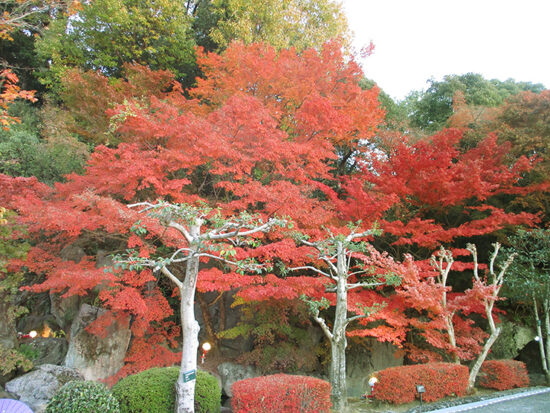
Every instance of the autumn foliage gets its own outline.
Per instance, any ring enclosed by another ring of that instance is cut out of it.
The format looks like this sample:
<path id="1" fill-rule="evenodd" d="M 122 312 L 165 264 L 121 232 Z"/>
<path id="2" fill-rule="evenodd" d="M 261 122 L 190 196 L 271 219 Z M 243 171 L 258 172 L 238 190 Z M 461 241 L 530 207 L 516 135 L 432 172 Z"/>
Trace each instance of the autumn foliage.
<path id="1" fill-rule="evenodd" d="M 326 381 L 311 377 L 280 374 L 247 379 L 233 383 L 232 390 L 233 395 L 232 402 L 233 411 L 240 413 L 301 412 L 316 413 L 328 413 L 331 407 L 330 396 L 330 384 Z"/>
<path id="2" fill-rule="evenodd" d="M 343 219 L 362 219 L 367 222 L 378 221 L 385 232 L 393 236 L 393 246 L 405 246 L 414 245 L 432 250 L 442 243 L 448 244 L 460 237 L 469 237 L 491 233 L 510 225 L 528 225 L 538 220 L 535 215 L 524 213 L 511 213 L 493 203 L 492 197 L 504 194 L 522 194 L 530 192 L 532 188 L 520 186 L 522 174 L 532 168 L 532 163 L 525 157 L 521 158 L 510 167 L 507 162 L 508 146 L 498 144 L 496 135 L 489 135 L 473 149 L 461 149 L 463 131 L 455 129 L 447 129 L 427 139 L 411 144 L 405 138 L 385 154 L 371 152 L 365 159 L 360 173 L 342 179 L 342 193 L 347 194 L 345 198 L 329 188 L 322 188 L 338 206 Z"/>
<path id="3" fill-rule="evenodd" d="M 365 307 L 385 303 L 348 334 L 359 337 L 370 336 L 400 345 L 411 327 L 425 330 L 427 342 L 445 350 L 440 307 L 434 300 L 443 290 L 432 281 L 436 275 L 423 260 L 440 244 L 452 246 L 467 238 L 486 235 L 515 225 L 531 225 L 538 220 L 535 214 L 509 212 L 499 199 L 528 194 L 534 187 L 522 185 L 522 176 L 532 168 L 534 160 L 523 156 L 509 164 L 509 146 L 499 144 L 495 135 L 489 135 L 473 147 L 464 144 L 463 133 L 455 128 L 445 130 L 427 139 L 413 142 L 406 139 L 378 147 L 373 144 L 385 113 L 379 106 L 377 87 L 365 90 L 358 87 L 363 75 L 357 63 L 343 55 L 339 42 L 329 42 L 318 50 L 277 50 L 265 43 L 246 45 L 234 42 L 221 54 L 197 51 L 198 63 L 203 75 L 192 89 L 185 91 L 170 73 L 127 64 L 122 78 L 115 79 L 93 72 L 68 71 L 63 97 L 74 118 L 70 130 L 96 146 L 83 173 L 67 175 L 65 181 L 49 187 L 32 178 L 0 177 L 0 205 L 16 211 L 34 246 L 24 260 L 13 260 L 12 269 L 23 268 L 37 277 L 28 290 L 91 297 L 112 311 L 93 326 L 98 333 L 116 317 L 131 317 L 133 338 L 123 375 L 151 366 L 173 364 L 179 329 L 165 319 L 174 315 L 168 301 L 173 289 L 151 270 L 106 271 L 98 266 L 98 257 L 130 249 L 143 259 L 182 247 L 176 233 L 126 207 L 132 203 L 159 200 L 218 208 L 222 217 L 247 210 L 263 218 L 286 215 L 312 243 L 329 231 L 337 235 L 345 234 L 347 222 L 361 220 L 365 230 L 376 222 L 385 233 L 370 256 L 356 254 L 349 257 L 355 269 L 371 268 L 375 277 L 388 270 L 403 280 L 403 287 L 350 290 L 349 312 L 360 315 Z M 256 238 L 254 248 L 237 244 L 233 251 L 239 260 L 254 259 L 276 265 L 267 275 L 244 276 L 221 266 L 211 266 L 200 271 L 197 287 L 200 292 L 239 290 L 238 300 L 257 303 L 277 299 L 293 300 L 303 295 L 335 304 L 334 294 L 326 291 L 326 282 L 308 270 L 283 275 L 282 267 L 327 266 L 312 257 L 312 249 L 290 239 L 291 234 L 279 230 Z M 464 317 L 456 325 L 461 359 L 476 352 L 482 333 Z M 459 293 L 448 297 L 449 308 L 462 308 L 463 315 L 478 311 L 474 297 Z M 437 315 L 421 326 L 404 315 L 407 307 Z M 85 255 L 76 261 L 68 258 L 63 250 L 69 246 L 81 247 Z M 394 294 L 407 284 L 408 294 Z M 174 270 L 179 278 L 183 276 L 184 267 Z M 12 99 L 17 88 L 3 99 Z M 414 252 L 417 263 L 407 253 Z M 366 281 L 358 276 L 352 282 Z"/>
<path id="4" fill-rule="evenodd" d="M 303 229 L 314 231 L 334 218 L 330 204 L 315 196 L 316 181 L 332 178 L 329 162 L 337 160 L 336 143 L 356 145 L 358 139 L 371 136 L 384 113 L 377 108 L 376 90 L 362 91 L 357 84 L 361 72 L 353 62 L 345 62 L 337 44 L 329 44 L 320 52 L 308 51 L 303 57 L 292 51 L 276 52 L 266 45 L 244 46 L 236 43 L 222 55 L 204 55 L 206 76 L 216 77 L 216 84 L 201 83 L 193 95 L 201 98 L 187 100 L 167 73 L 136 67 L 127 67 L 127 78 L 112 82 L 100 74 L 71 72 L 66 90 L 74 100 L 75 131 L 84 136 L 105 136 L 123 142 L 114 147 L 96 146 L 82 175 L 73 174 L 66 177 L 66 182 L 49 187 L 32 178 L 1 177 L 0 203 L 19 212 L 34 244 L 26 260 L 11 263 L 15 267 L 24 268 L 38 276 L 31 290 L 57 292 L 66 297 L 73 295 L 93 295 L 114 313 L 96 322 L 97 331 L 110 322 L 109 317 L 132 317 L 133 346 L 128 355 L 129 366 L 123 371 L 130 373 L 152 365 L 172 364 L 174 359 L 166 349 L 173 349 L 178 330 L 164 320 L 173 314 L 166 297 L 167 286 L 148 270 L 111 273 L 97 267 L 97 253 L 134 249 L 143 257 L 155 255 L 158 247 L 174 249 L 180 245 L 175 233 L 127 208 L 128 203 L 161 198 L 171 202 L 186 203 L 206 202 L 221 209 L 223 215 L 246 210 L 268 217 L 273 214 L 290 216 Z M 226 289 L 249 285 L 252 278 L 211 268 L 199 277 L 199 290 Z M 314 285 L 309 277 L 289 277 L 288 282 L 271 274 L 256 281 L 270 286 L 270 296 L 283 296 L 288 284 L 297 296 Z M 287 255 L 292 260 L 303 263 L 302 250 L 294 250 L 276 233 L 255 254 L 256 258 Z M 289 94 L 285 98 L 254 93 L 249 87 L 238 93 L 225 94 L 237 80 Z M 85 256 L 76 262 L 66 258 L 62 250 L 69 245 L 85 246 Z M 253 69 L 255 60 L 270 69 L 273 79 Z M 245 248 L 237 247 L 238 259 L 246 259 L 251 252 Z M 319 104 L 330 118 L 317 119 Z M 228 67 L 245 68 L 240 74 L 230 73 Z M 147 228 L 147 235 L 140 237 L 136 235 L 142 226 Z M 226 67 L 213 67 L 220 58 Z M 80 82 L 91 87 L 75 87 Z M 109 109 L 106 117 L 101 109 Z"/>
<path id="5" fill-rule="evenodd" d="M 33 102 L 36 101 L 33 91 L 28 91 L 22 90 L 17 84 L 19 80 L 16 74 L 9 69 L 5 69 L 0 72 L 0 124 L 3 129 L 8 129 L 9 125 L 14 123 L 18 123 L 19 119 L 8 114 L 8 105 L 17 99 L 25 99 Z M 0 38 L 1 36 L 1 30 L 0 32 Z"/>
<path id="6" fill-rule="evenodd" d="M 479 386 L 492 389 L 501 390 L 505 390 L 520 387 L 525 387 L 529 386 L 529 378 L 525 364 L 524 362 L 513 360 L 488 360 L 483 363 L 480 372 L 478 380 Z"/>
<path id="7" fill-rule="evenodd" d="M 426 391 L 423 395 L 423 400 L 429 402 L 435 401 L 444 397 L 453 395 L 460 396 L 465 395 L 468 384 L 468 367 L 463 365 L 447 363 L 429 363 L 423 364 L 393 367 L 377 372 L 376 375 L 379 381 L 375 386 L 373 395 L 375 399 L 397 404 L 408 403 L 413 402 L 418 395 L 416 385 L 423 385 Z"/>

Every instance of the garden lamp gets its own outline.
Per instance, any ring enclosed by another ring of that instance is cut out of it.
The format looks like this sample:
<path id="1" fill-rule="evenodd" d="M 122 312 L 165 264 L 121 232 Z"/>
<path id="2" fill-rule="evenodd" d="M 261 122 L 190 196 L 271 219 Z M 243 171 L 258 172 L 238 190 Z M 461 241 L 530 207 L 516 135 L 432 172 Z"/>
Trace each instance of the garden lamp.
<path id="1" fill-rule="evenodd" d="M 422 403 L 423 401 L 422 396 L 423 398 L 423 394 L 426 391 L 424 386 L 422 385 L 416 385 L 416 389 L 419 395 L 420 399 L 420 405 L 422 409 Z"/>
<path id="2" fill-rule="evenodd" d="M 202 345 L 202 351 L 201 360 L 201 364 L 204 364 L 204 362 L 207 352 L 211 350 L 211 344 L 208 342 L 204 342 Z"/>

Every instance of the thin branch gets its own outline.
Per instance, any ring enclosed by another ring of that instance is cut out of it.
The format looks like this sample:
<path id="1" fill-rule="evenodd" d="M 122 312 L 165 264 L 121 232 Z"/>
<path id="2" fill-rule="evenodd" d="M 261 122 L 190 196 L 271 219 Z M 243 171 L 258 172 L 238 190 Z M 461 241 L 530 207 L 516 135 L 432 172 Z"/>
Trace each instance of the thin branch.
<path id="1" fill-rule="evenodd" d="M 364 274 L 368 272 L 368 270 L 364 269 L 360 269 L 362 270 L 355 271 L 348 274 L 348 277 L 361 274 Z"/>
<path id="2" fill-rule="evenodd" d="M 170 227 L 176 229 L 184 236 L 188 243 L 192 244 L 195 240 L 184 226 L 176 222 L 172 221 L 167 225 Z"/>
<path id="3" fill-rule="evenodd" d="M 331 257 L 321 256 L 319 258 L 328 264 L 332 270 L 333 271 L 337 274 L 338 274 L 338 269 L 334 264 L 332 261 Z"/>
<path id="4" fill-rule="evenodd" d="M 332 342 L 333 338 L 333 335 L 326 324 L 325 320 L 319 316 L 319 311 L 318 308 L 313 316 L 314 320 L 318 323 L 325 334 L 330 341 Z"/>
<path id="5" fill-rule="evenodd" d="M 369 315 L 365 314 L 361 315 L 357 315 L 349 318 L 345 320 L 345 326 L 346 326 L 350 323 L 356 320 L 369 317 Z"/>
<path id="6" fill-rule="evenodd" d="M 159 204 L 152 204 L 148 202 L 138 202 L 140 203 L 136 203 L 127 205 L 128 208 L 131 208 L 145 206 L 145 208 L 137 212 L 141 213 L 146 211 L 152 209 L 158 205 Z"/>
<path id="7" fill-rule="evenodd" d="M 166 266 L 162 266 L 160 270 L 165 275 L 171 280 L 172 280 L 180 290 L 183 288 L 183 284 Z"/>
<path id="8" fill-rule="evenodd" d="M 289 270 L 294 271 L 301 270 L 305 269 L 314 271 L 318 273 L 319 274 L 332 279 L 335 280 L 337 280 L 337 278 L 331 274 L 327 273 L 312 266 L 300 266 L 302 267 L 297 267 L 289 268 Z"/>
<path id="9" fill-rule="evenodd" d="M 498 254 L 499 249 L 501 244 L 497 242 L 493 244 L 494 248 L 494 250 L 490 258 L 489 268 L 489 272 L 493 277 L 495 276 L 494 269 L 494 263 Z"/>
<path id="10" fill-rule="evenodd" d="M 471 252 L 474 265 L 473 273 L 474 277 L 477 281 L 480 281 L 478 266 L 477 250 L 474 244 L 467 244 L 467 250 Z"/>
<path id="11" fill-rule="evenodd" d="M 237 227 L 235 231 L 224 233 L 219 233 L 216 231 L 212 231 L 202 235 L 200 239 L 211 240 L 215 240 L 231 238 L 236 237 L 242 237 L 250 235 L 258 232 L 262 232 L 266 231 L 275 224 L 275 221 L 270 219 L 269 221 L 260 226 L 255 227 L 247 231 L 239 232 L 242 226 Z"/>
<path id="12" fill-rule="evenodd" d="M 373 287 L 385 285 L 385 283 L 379 282 L 370 282 L 372 283 L 366 282 L 359 282 L 361 283 L 347 284 L 346 286 L 346 290 L 349 290 L 361 287 Z"/>
<path id="13" fill-rule="evenodd" d="M 353 241 L 354 239 L 361 238 L 371 235 L 373 235 L 373 231 L 372 230 L 368 230 L 361 233 L 355 233 L 353 232 L 346 237 L 345 241 L 346 243 L 349 242 Z"/>

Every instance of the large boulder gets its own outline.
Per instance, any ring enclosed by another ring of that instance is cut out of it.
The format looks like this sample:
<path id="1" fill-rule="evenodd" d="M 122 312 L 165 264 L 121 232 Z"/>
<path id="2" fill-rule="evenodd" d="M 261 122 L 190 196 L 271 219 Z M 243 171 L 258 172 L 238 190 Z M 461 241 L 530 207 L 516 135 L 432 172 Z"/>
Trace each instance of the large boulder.
<path id="1" fill-rule="evenodd" d="M 368 380 L 374 372 L 390 367 L 403 365 L 403 356 L 397 347 L 389 343 L 383 343 L 373 338 L 366 340 L 362 338 L 362 344 L 358 344 L 350 340 L 346 354 L 346 359 L 347 389 L 349 397 L 358 397 L 366 393 L 369 389 Z"/>
<path id="2" fill-rule="evenodd" d="M 50 311 L 57 325 L 66 332 L 68 331 L 78 312 L 81 304 L 82 298 L 78 296 L 62 297 L 62 294 L 49 292 L 50 306 Z"/>
<path id="3" fill-rule="evenodd" d="M 501 333 L 493 345 L 489 357 L 491 359 L 515 359 L 526 345 L 533 340 L 536 335 L 535 329 L 521 326 L 505 320 L 500 323 Z"/>
<path id="4" fill-rule="evenodd" d="M 108 327 L 106 334 L 103 338 L 90 333 L 85 328 L 107 311 L 87 304 L 83 304 L 71 327 L 69 347 L 65 360 L 64 365 L 76 369 L 82 373 L 87 380 L 97 380 L 106 378 L 115 374 L 123 365 L 124 358 L 129 345 L 131 334 L 128 321 L 122 326 L 116 321 Z"/>
<path id="5" fill-rule="evenodd" d="M 28 346 L 35 350 L 38 355 L 35 359 L 32 360 L 34 366 L 37 366 L 45 364 L 50 364 L 59 365 L 63 364 L 68 348 L 68 344 L 66 338 L 58 338 L 50 337 L 46 338 L 38 337 L 26 343 Z"/>
<path id="6" fill-rule="evenodd" d="M 243 365 L 231 362 L 223 362 L 218 367 L 218 371 L 221 381 L 222 392 L 229 397 L 233 396 L 231 389 L 232 385 L 237 381 L 249 378 L 257 377 L 261 375 L 253 366 Z"/>
<path id="7" fill-rule="evenodd" d="M 27 404 L 36 413 L 40 413 L 44 411 L 47 404 L 61 386 L 70 381 L 75 380 L 84 380 L 84 376 L 75 370 L 67 367 L 45 364 L 26 374 L 8 382 L 5 387 L 7 392 L 14 394 L 23 402 Z"/>

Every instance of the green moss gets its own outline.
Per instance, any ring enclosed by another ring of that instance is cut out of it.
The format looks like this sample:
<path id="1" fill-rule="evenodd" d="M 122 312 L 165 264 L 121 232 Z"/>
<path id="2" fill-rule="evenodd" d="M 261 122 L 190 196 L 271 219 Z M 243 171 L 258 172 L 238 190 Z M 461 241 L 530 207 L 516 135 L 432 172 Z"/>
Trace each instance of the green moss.
<path id="1" fill-rule="evenodd" d="M 114 396 L 118 399 L 122 413 L 173 413 L 175 405 L 175 385 L 180 371 L 179 367 L 169 367 L 167 368 L 154 368 L 125 378 L 119 381 L 112 389 Z M 215 377 L 203 371 L 198 371 L 195 389 L 195 412 L 200 413 L 214 413 L 219 412 L 221 403 L 221 390 Z"/>

